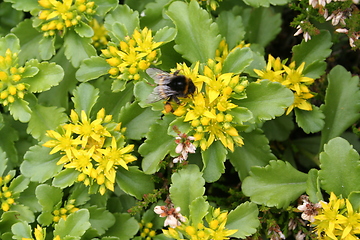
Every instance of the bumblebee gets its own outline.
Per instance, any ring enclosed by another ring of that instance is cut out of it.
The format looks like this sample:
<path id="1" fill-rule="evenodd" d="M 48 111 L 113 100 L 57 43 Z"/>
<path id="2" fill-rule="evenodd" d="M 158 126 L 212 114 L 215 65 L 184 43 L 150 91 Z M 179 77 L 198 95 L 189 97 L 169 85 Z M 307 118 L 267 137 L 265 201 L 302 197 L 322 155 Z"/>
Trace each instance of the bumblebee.
<path id="1" fill-rule="evenodd" d="M 185 98 L 195 93 L 196 87 L 192 81 L 192 80 L 188 78 L 183 75 L 178 75 L 179 70 L 173 74 L 154 68 L 150 68 L 146 70 L 146 71 L 149 76 L 154 79 L 154 80 L 157 85 L 149 97 L 147 102 L 151 103 L 167 99 L 166 105 L 168 105 L 167 108 L 171 107 L 170 102 L 174 100 L 177 104 L 181 104 L 180 103 L 179 97 Z M 169 112 L 166 108 L 164 109 Z"/>

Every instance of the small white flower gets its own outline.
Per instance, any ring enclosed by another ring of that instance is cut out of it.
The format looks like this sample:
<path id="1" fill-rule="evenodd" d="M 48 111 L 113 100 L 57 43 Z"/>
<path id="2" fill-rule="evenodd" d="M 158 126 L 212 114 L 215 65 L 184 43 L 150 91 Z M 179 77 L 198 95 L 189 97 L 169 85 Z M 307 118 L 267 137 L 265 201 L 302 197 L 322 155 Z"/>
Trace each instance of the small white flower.
<path id="1" fill-rule="evenodd" d="M 182 133 L 180 133 L 178 137 L 175 138 L 175 142 L 178 144 L 175 149 L 175 152 L 181 155 L 173 159 L 173 163 L 177 163 L 180 162 L 187 160 L 188 154 L 189 153 L 195 153 L 196 149 L 196 147 L 189 141 L 192 141 L 196 139 L 192 136 L 187 136 L 186 134 Z"/>
<path id="2" fill-rule="evenodd" d="M 302 194 L 301 199 L 303 202 L 304 203 L 296 208 L 302 212 L 301 217 L 302 219 L 312 222 L 316 221 L 314 217 L 318 214 L 318 210 L 317 209 L 321 208 L 321 204 L 319 203 L 313 203 L 309 202 L 309 200 L 308 196 Z"/>
<path id="3" fill-rule="evenodd" d="M 344 28 L 339 28 L 335 30 L 335 31 L 339 33 L 343 33 L 347 34 L 348 33 L 348 29 Z"/>
<path id="4" fill-rule="evenodd" d="M 296 33 L 295 32 L 294 36 L 297 36 L 301 34 L 302 33 L 303 33 L 303 37 L 305 41 L 306 42 L 311 39 L 311 35 L 307 32 L 304 32 L 300 25 L 298 25 L 297 28 L 298 29 Z"/>
<path id="5" fill-rule="evenodd" d="M 180 207 L 175 208 L 171 207 L 161 206 L 157 206 L 154 208 L 154 212 L 160 215 L 160 217 L 166 217 L 165 221 L 164 222 L 164 227 L 169 226 L 172 228 L 174 228 L 182 224 L 180 223 L 186 221 L 186 218 L 182 216 L 182 215 L 180 212 Z"/>

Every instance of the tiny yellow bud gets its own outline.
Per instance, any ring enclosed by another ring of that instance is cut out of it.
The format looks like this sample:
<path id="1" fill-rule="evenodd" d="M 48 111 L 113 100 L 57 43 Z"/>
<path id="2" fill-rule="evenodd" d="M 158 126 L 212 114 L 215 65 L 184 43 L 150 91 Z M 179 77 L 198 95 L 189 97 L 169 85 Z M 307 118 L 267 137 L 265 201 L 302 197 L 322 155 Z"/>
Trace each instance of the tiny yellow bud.
<path id="1" fill-rule="evenodd" d="M 86 5 L 82 4 L 77 7 L 77 8 L 80 12 L 84 12 L 87 8 L 86 9 Z"/>
<path id="2" fill-rule="evenodd" d="M 195 235 L 196 233 L 196 229 L 192 226 L 187 226 L 185 229 L 186 233 L 190 235 Z"/>
<path id="3" fill-rule="evenodd" d="M 9 103 L 13 103 L 15 100 L 16 99 L 12 96 L 8 96 L 7 100 Z"/>
<path id="4" fill-rule="evenodd" d="M 119 51 L 116 47 L 112 46 L 109 46 L 109 50 L 112 56 L 117 56 L 117 54 Z M 122 43 L 123 42 L 120 42 L 120 48 Z"/>
<path id="5" fill-rule="evenodd" d="M 137 72 L 137 68 L 133 67 L 130 67 L 129 69 L 129 73 L 132 74 L 138 73 Z"/>
<path id="6" fill-rule="evenodd" d="M 15 82 L 19 81 L 20 79 L 21 81 L 21 76 L 17 74 L 13 75 L 12 76 L 12 80 Z"/>
<path id="7" fill-rule="evenodd" d="M 216 230 L 217 229 L 219 225 L 219 221 L 215 219 L 216 220 L 212 220 L 209 225 L 211 229 Z"/>
<path id="8" fill-rule="evenodd" d="M 14 202 L 15 202 L 13 198 L 8 198 L 7 201 L 8 204 L 14 204 Z"/>
<path id="9" fill-rule="evenodd" d="M 67 209 L 63 208 L 60 209 L 60 214 L 63 215 L 67 213 Z"/>
<path id="10" fill-rule="evenodd" d="M 138 63 L 138 67 L 142 70 L 147 70 L 145 69 L 149 68 L 150 64 L 150 62 L 143 60 L 142 60 Z"/>
<path id="11" fill-rule="evenodd" d="M 140 74 L 136 74 L 133 76 L 133 80 L 135 80 L 135 81 L 140 79 Z"/>
<path id="12" fill-rule="evenodd" d="M 102 195 L 104 195 L 106 191 L 106 189 L 104 185 L 101 185 L 99 189 L 99 193 Z"/>
<path id="13" fill-rule="evenodd" d="M 118 66 L 121 62 L 121 60 L 119 58 L 113 57 L 112 58 L 106 59 L 106 61 L 110 66 L 114 67 Z"/>
<path id="14" fill-rule="evenodd" d="M 59 222 L 60 218 L 60 216 L 54 216 L 53 218 L 53 222 Z"/>
<path id="15" fill-rule="evenodd" d="M 105 180 L 105 176 L 103 174 L 99 174 L 96 179 L 98 184 L 100 185 L 104 184 Z"/>
<path id="16" fill-rule="evenodd" d="M 151 228 L 153 227 L 153 223 L 149 222 L 145 224 L 145 227 L 150 228 Z"/>
<path id="17" fill-rule="evenodd" d="M 216 115 L 216 118 L 217 122 L 223 122 L 224 120 L 224 114 L 220 113 Z"/>
<path id="18" fill-rule="evenodd" d="M 77 181 L 81 181 L 80 182 L 85 180 L 86 178 L 86 174 L 82 173 L 80 173 L 77 178 Z"/>
<path id="19" fill-rule="evenodd" d="M 48 30 L 55 30 L 56 29 L 57 21 L 54 20 L 52 21 L 48 24 Z"/>
<path id="20" fill-rule="evenodd" d="M 65 20 L 65 26 L 68 28 L 72 26 L 71 20 Z"/>
<path id="21" fill-rule="evenodd" d="M 72 19 L 71 22 L 72 25 L 77 25 L 78 24 L 78 20 L 76 19 Z"/>
<path id="22" fill-rule="evenodd" d="M 151 230 L 149 234 L 149 238 L 150 237 L 152 238 L 156 236 L 156 231 L 152 230 Z"/>
<path id="23" fill-rule="evenodd" d="M 210 121 L 210 118 L 206 117 L 202 117 L 200 120 L 202 125 L 207 126 L 205 125 L 209 125 Z"/>
<path id="24" fill-rule="evenodd" d="M 50 11 L 46 10 L 44 10 L 40 12 L 39 15 L 39 19 L 44 20 L 46 20 L 48 16 L 50 13 Z"/>
<path id="25" fill-rule="evenodd" d="M 225 121 L 227 122 L 231 122 L 233 120 L 233 116 L 230 114 L 226 114 L 225 117 Z"/>
<path id="26" fill-rule="evenodd" d="M 95 2 L 92 1 L 87 3 L 86 2 L 86 6 L 89 8 L 93 8 L 95 6 Z"/>
<path id="27" fill-rule="evenodd" d="M 127 51 L 129 48 L 128 44 L 126 42 L 122 41 L 121 40 L 119 46 L 120 44 L 120 49 L 124 51 Z"/>
<path id="28" fill-rule="evenodd" d="M 9 86 L 8 87 L 8 91 L 11 95 L 15 95 L 17 90 L 15 86 L 11 85 Z"/>
<path id="29" fill-rule="evenodd" d="M 2 202 L 1 207 L 3 211 L 9 211 L 10 207 L 10 205 L 6 202 Z"/>
<path id="30" fill-rule="evenodd" d="M 8 74 L 6 72 L 2 71 L 0 71 L 0 81 L 7 81 L 8 79 Z"/>
<path id="31" fill-rule="evenodd" d="M 19 91 L 17 94 L 18 98 L 23 99 L 24 97 L 24 92 Z"/>
<path id="32" fill-rule="evenodd" d="M 51 8 L 52 6 L 51 2 L 48 0 L 38 0 L 39 5 L 45 8 Z"/>
<path id="33" fill-rule="evenodd" d="M 199 238 L 204 238 L 206 234 L 205 233 L 204 231 L 199 231 L 198 230 L 197 235 Z"/>
<path id="34" fill-rule="evenodd" d="M 57 22 L 56 29 L 58 30 L 62 30 L 64 27 L 64 23 L 63 22 L 59 22 L 58 24 Z"/>
<path id="35" fill-rule="evenodd" d="M 115 67 L 111 67 L 113 68 L 110 68 L 108 72 L 109 74 L 115 76 L 113 75 L 118 75 L 119 73 L 119 69 Z"/>
<path id="36" fill-rule="evenodd" d="M 4 197 L 8 198 L 12 196 L 12 193 L 9 191 L 5 192 L 4 193 Z"/>

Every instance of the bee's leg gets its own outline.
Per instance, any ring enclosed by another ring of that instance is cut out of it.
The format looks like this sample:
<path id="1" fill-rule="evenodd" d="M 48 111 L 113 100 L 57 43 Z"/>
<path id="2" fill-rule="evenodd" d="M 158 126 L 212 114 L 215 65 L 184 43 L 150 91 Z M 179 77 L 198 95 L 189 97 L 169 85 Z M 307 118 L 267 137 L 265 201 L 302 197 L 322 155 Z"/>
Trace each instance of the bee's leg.
<path id="1" fill-rule="evenodd" d="M 171 97 L 168 101 L 174 100 L 179 106 L 180 104 L 180 99 L 179 101 L 178 97 L 174 96 L 171 96 Z"/>

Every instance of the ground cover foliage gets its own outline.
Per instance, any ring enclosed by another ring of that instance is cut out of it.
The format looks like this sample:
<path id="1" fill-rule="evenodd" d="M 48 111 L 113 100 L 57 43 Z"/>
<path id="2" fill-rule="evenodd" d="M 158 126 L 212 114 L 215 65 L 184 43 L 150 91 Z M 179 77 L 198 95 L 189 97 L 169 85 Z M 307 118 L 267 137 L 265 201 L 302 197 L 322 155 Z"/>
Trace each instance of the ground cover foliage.
<path id="1" fill-rule="evenodd" d="M 359 71 L 360 21 L 357 1 L 221 0 L 127 0 L 118 2 L 114 0 L 0 0 L 0 195 L 0 239 L 53 239 L 57 240 L 84 239 L 159 239 L 357 239 L 360 235 L 360 194 L 359 128 L 360 110 Z M 175 78 L 180 81 L 179 88 L 170 87 Z"/>

